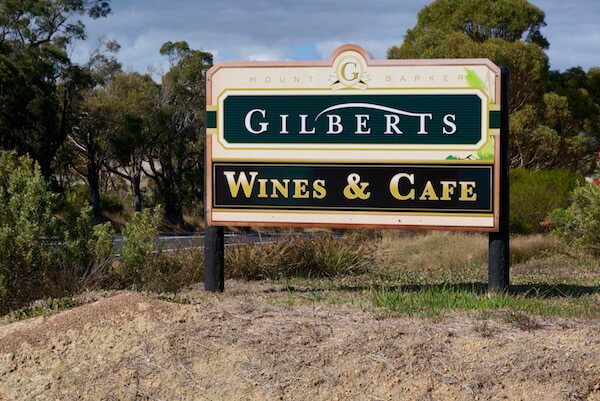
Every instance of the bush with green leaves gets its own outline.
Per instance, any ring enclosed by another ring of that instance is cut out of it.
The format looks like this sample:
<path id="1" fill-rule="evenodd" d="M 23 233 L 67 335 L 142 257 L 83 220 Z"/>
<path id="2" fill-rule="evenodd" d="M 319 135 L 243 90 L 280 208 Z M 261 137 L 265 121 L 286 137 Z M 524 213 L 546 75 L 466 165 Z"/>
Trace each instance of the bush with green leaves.
<path id="1" fill-rule="evenodd" d="M 57 196 L 49 191 L 46 183 L 41 175 L 39 166 L 26 156 L 19 157 L 15 152 L 0 152 L 0 310 L 6 310 L 23 305 L 35 299 L 66 296 L 90 286 L 105 277 L 112 262 L 112 230 L 109 225 L 94 225 L 91 210 L 87 208 L 80 212 L 68 207 L 63 221 L 56 218 L 55 209 L 57 202 Z"/>
<path id="2" fill-rule="evenodd" d="M 62 283 L 64 293 L 73 293 L 83 289 L 97 289 L 102 287 L 110 277 L 113 258 L 114 257 L 113 246 L 114 231 L 109 223 L 95 225 L 93 210 L 89 205 L 78 212 L 69 207 L 65 212 L 64 221 L 61 226 L 60 235 L 61 240 L 54 256 L 59 269 L 54 272 L 56 283 Z"/>
<path id="3" fill-rule="evenodd" d="M 524 169 L 512 169 L 510 179 L 510 227 L 512 232 L 526 234 L 543 232 L 545 228 L 542 223 L 551 211 L 557 208 L 564 208 L 568 206 L 570 193 L 577 187 L 583 183 L 583 177 L 566 170 L 547 170 L 531 171 Z"/>
<path id="4" fill-rule="evenodd" d="M 551 225 L 553 234 L 563 241 L 569 246 L 575 249 L 593 253 L 595 255 L 600 256 L 600 185 L 587 184 L 574 190 L 572 194 L 573 199 L 571 204 L 568 208 L 557 209 L 551 212 L 548 218 Z"/>
<path id="5" fill-rule="evenodd" d="M 53 214 L 52 205 L 57 198 L 47 190 L 47 186 L 40 172 L 39 166 L 27 157 L 20 157 L 14 152 L 0 152 L 0 299 L 2 306 L 6 307 L 24 302 L 31 296 L 37 296 L 45 276 L 45 267 L 49 262 L 48 243 L 57 227 L 57 222 Z"/>
<path id="6" fill-rule="evenodd" d="M 136 212 L 122 231 L 123 237 L 123 245 L 119 264 L 117 271 L 124 285 L 129 286 L 133 285 L 139 288 L 144 288 L 144 281 L 147 281 L 148 266 L 154 263 L 155 253 L 155 241 L 158 236 L 163 214 L 161 207 L 157 207 L 153 209 L 146 209 L 141 212 Z"/>

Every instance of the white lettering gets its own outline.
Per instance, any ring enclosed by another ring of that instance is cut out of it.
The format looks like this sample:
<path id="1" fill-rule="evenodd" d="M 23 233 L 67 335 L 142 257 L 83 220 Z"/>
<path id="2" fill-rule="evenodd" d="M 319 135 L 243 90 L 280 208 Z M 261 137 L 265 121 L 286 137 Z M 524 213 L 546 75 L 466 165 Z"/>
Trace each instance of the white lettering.
<path id="1" fill-rule="evenodd" d="M 443 127 L 443 133 L 447 135 L 452 135 L 457 132 L 457 128 L 455 122 L 456 116 L 453 114 L 448 114 L 444 116 L 443 121 L 446 126 L 447 127 Z"/>
<path id="2" fill-rule="evenodd" d="M 264 118 L 266 118 L 266 111 L 264 110 L 258 109 L 254 109 L 249 112 L 248 113 L 245 118 L 245 124 L 246 130 L 252 133 L 253 134 L 260 134 L 266 132 L 268 128 L 269 123 L 267 122 L 263 122 L 259 123 L 261 129 L 257 130 L 253 129 L 251 124 L 253 115 L 257 113 L 261 115 Z"/>
<path id="3" fill-rule="evenodd" d="M 416 133 L 419 135 L 427 135 L 428 133 L 426 129 L 426 119 L 427 117 L 430 121 L 433 117 L 432 118 L 432 114 L 423 114 L 419 116 L 420 118 L 420 128 L 419 132 Z"/>
<path id="4" fill-rule="evenodd" d="M 287 122 L 289 115 L 280 115 L 281 121 L 281 127 L 280 134 L 289 134 L 289 133 L 287 129 Z"/>
<path id="5" fill-rule="evenodd" d="M 400 124 L 400 116 L 393 114 L 389 115 L 387 114 L 385 115 L 386 125 L 386 129 L 384 133 L 384 134 L 389 135 L 396 133 L 394 134 L 403 134 L 403 133 L 398 127 L 399 122 Z"/>
<path id="6" fill-rule="evenodd" d="M 328 129 L 327 134 L 339 134 L 343 131 L 343 127 L 341 123 L 341 116 L 333 114 L 334 115 L 327 115 L 328 121 Z"/>
<path id="7" fill-rule="evenodd" d="M 356 120 L 356 134 L 369 134 L 371 133 L 371 129 L 366 127 L 370 117 L 369 115 L 361 114 L 357 114 L 356 116 L 355 114 Z"/>
<path id="8" fill-rule="evenodd" d="M 316 130 L 313 126 L 313 130 L 309 131 L 307 129 L 307 119 L 308 115 L 300 115 L 300 129 L 299 134 L 315 134 Z"/>

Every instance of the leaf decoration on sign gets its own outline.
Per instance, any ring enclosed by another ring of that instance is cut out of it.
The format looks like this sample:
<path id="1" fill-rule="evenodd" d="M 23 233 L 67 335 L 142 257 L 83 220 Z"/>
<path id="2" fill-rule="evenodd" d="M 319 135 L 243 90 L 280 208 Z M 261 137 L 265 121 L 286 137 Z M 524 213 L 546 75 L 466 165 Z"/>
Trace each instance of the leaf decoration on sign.
<path id="1" fill-rule="evenodd" d="M 489 139 L 483 147 L 479 149 L 478 153 L 477 154 L 479 160 L 493 160 L 494 158 L 494 141 L 492 137 L 489 138 Z"/>
<path id="2" fill-rule="evenodd" d="M 451 155 L 447 156 L 445 160 L 476 160 L 476 158 L 472 155 L 471 154 L 467 156 L 462 158 L 458 156 L 454 155 Z"/>
<path id="3" fill-rule="evenodd" d="M 484 83 L 474 71 L 470 69 L 465 67 L 466 73 L 467 71 L 466 78 L 467 82 L 470 87 L 478 89 L 487 94 L 486 86 Z"/>

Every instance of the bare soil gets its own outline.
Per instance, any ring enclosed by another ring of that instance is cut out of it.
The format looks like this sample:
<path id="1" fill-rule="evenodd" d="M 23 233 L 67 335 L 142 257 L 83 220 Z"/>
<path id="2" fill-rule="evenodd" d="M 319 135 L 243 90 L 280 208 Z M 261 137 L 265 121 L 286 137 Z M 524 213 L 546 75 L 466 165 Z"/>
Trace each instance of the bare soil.
<path id="1" fill-rule="evenodd" d="M 436 319 L 389 316 L 363 303 L 288 302 L 289 294 L 275 284 L 229 282 L 224 295 L 207 294 L 200 290 L 189 292 L 194 304 L 176 304 L 135 293 L 124 293 L 47 317 L 0 325 L 0 400 L 166 400 L 530 400 L 600 400 L 600 322 L 554 318 L 539 320 L 540 328 L 528 330 L 495 318 L 486 320 L 466 314 L 453 314 Z"/>

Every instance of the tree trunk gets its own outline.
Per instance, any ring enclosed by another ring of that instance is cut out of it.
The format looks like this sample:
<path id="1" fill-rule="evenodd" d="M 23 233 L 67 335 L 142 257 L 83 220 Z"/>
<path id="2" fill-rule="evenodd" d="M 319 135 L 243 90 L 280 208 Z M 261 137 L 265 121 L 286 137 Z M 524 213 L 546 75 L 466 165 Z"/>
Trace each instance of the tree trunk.
<path id="1" fill-rule="evenodd" d="M 141 212 L 142 210 L 142 205 L 141 180 L 141 176 L 140 172 L 136 172 L 132 178 L 131 185 L 132 185 L 132 189 L 134 193 L 134 208 L 136 212 Z"/>
<path id="2" fill-rule="evenodd" d="M 99 174 L 99 170 L 95 163 L 88 161 L 87 166 L 87 176 L 90 195 L 93 212 L 96 217 L 100 216 L 101 212 L 101 200 L 100 195 Z"/>
<path id="3" fill-rule="evenodd" d="M 185 222 L 183 218 L 183 207 L 181 203 L 169 198 L 167 195 L 165 198 L 165 216 L 169 222 L 179 227 L 180 228 L 185 229 Z"/>

